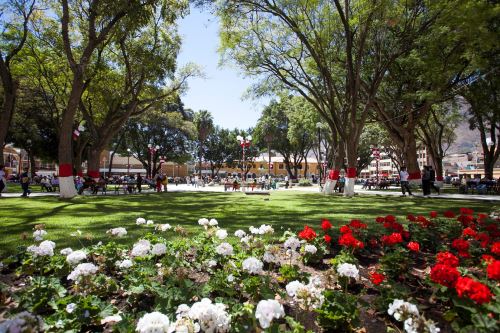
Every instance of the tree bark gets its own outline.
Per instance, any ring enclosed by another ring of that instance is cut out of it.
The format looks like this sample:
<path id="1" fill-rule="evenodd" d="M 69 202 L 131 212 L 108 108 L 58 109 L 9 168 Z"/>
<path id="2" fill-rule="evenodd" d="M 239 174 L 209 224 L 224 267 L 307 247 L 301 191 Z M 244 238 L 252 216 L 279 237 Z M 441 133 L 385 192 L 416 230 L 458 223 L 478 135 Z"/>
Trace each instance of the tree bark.
<path id="1" fill-rule="evenodd" d="M 7 73 L 7 78 L 4 79 L 2 74 L 2 81 L 4 92 L 2 110 L 0 114 L 0 146 L 4 147 L 6 143 L 5 141 L 12 118 L 14 111 L 17 89 L 17 83 L 13 82 L 10 73 Z M 5 163 L 3 154 L 0 154 L 0 164 L 4 165 Z"/>
<path id="2" fill-rule="evenodd" d="M 89 150 L 87 160 L 87 172 L 88 176 L 92 178 L 96 181 L 98 181 L 100 177 L 100 156 L 103 150 L 100 146 L 92 146 Z"/>

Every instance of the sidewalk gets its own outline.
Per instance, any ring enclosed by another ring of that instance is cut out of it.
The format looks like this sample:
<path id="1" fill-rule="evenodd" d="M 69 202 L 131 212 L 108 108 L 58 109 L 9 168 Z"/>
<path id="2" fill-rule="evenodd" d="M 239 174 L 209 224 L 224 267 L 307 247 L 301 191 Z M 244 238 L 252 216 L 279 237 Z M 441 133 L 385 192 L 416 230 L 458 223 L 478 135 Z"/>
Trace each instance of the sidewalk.
<path id="1" fill-rule="evenodd" d="M 224 186 L 216 186 L 194 187 L 190 185 L 180 184 L 177 186 L 174 184 L 168 184 L 168 192 L 207 192 L 230 193 L 243 193 L 245 192 L 237 191 L 233 192 L 232 190 L 224 191 Z M 431 195 L 429 199 L 442 199 L 465 200 L 479 200 L 500 203 L 500 196 L 498 195 L 457 194 L 449 194 L 436 195 L 436 194 Z M 368 195 L 387 196 L 400 197 L 402 192 L 392 191 L 363 190 L 361 185 L 355 185 L 355 192 L 359 195 Z M 318 186 L 302 187 L 295 186 L 289 189 L 280 188 L 279 190 L 271 190 L 270 193 L 277 191 L 288 191 L 312 193 L 319 193 Z M 59 192 L 53 193 L 42 192 L 40 193 L 33 193 L 28 197 L 42 197 L 59 196 Z M 0 200 L 3 198 L 17 198 L 21 196 L 21 192 L 17 193 L 2 193 Z M 121 192 L 116 195 L 113 191 L 109 191 L 105 196 L 128 195 Z M 424 198 L 420 192 L 409 198 Z M 142 194 L 155 193 L 155 190 L 143 190 Z M 259 189 L 255 189 L 254 192 L 262 192 Z M 84 196 L 89 196 L 91 195 L 85 192 Z M 98 196 L 102 196 L 104 194 L 99 193 Z M 252 192 L 251 190 L 247 192 Z"/>

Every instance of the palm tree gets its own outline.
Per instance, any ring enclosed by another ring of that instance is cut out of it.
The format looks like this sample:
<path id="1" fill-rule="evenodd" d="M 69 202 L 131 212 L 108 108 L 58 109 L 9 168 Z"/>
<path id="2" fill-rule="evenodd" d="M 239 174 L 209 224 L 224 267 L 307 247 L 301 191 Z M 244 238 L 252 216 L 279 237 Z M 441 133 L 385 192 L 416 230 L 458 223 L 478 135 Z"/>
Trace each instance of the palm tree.
<path id="1" fill-rule="evenodd" d="M 196 112 L 194 118 L 194 122 L 197 130 L 198 138 L 199 150 L 198 154 L 199 160 L 199 175 L 201 179 L 202 173 L 202 168 L 203 146 L 208 136 L 212 130 L 214 125 L 213 124 L 213 118 L 210 112 L 206 110 L 201 110 Z"/>

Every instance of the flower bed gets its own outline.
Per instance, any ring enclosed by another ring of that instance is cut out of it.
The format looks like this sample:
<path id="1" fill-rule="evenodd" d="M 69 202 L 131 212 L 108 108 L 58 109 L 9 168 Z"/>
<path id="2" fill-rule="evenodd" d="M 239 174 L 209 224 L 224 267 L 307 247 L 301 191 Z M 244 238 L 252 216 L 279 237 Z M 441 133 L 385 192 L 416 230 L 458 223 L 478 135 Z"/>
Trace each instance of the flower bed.
<path id="1" fill-rule="evenodd" d="M 352 332 L 356 331 L 379 332 L 389 327 L 408 332 L 499 332 L 500 233 L 498 216 L 476 215 L 468 209 L 461 209 L 457 217 L 454 212 L 430 213 L 429 217 L 409 215 L 403 224 L 390 214 L 372 221 L 353 220 L 338 229 L 325 219 L 316 227 L 306 226 L 298 232 L 286 231 L 278 236 L 268 224 L 237 231 L 232 235 L 220 227 L 215 219 L 199 219 L 200 233 L 188 235 L 184 229 L 139 218 L 136 227 L 144 229 L 144 236 L 131 247 L 119 245 L 113 241 L 83 247 L 78 250 L 60 249 L 50 240 L 50 231 L 38 225 L 33 234 L 35 244 L 4 260 L 0 266 L 0 301 L 7 318 L 0 325 L 0 332 L 72 331 L 159 332 Z M 110 237 L 128 237 L 126 228 L 115 228 L 108 231 Z"/>

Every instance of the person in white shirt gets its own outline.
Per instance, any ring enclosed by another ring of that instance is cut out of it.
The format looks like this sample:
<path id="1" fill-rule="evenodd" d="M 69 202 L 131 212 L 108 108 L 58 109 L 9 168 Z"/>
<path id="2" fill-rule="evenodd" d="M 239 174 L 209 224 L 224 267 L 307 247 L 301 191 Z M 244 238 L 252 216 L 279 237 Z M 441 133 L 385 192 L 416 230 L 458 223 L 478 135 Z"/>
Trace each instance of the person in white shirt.
<path id="1" fill-rule="evenodd" d="M 407 168 L 403 166 L 402 168 L 401 166 L 400 176 L 400 180 L 402 192 L 403 196 L 406 196 L 406 191 L 405 191 L 406 189 L 411 197 L 413 195 L 410 188 L 408 180 L 409 175 L 406 169 Z"/>

